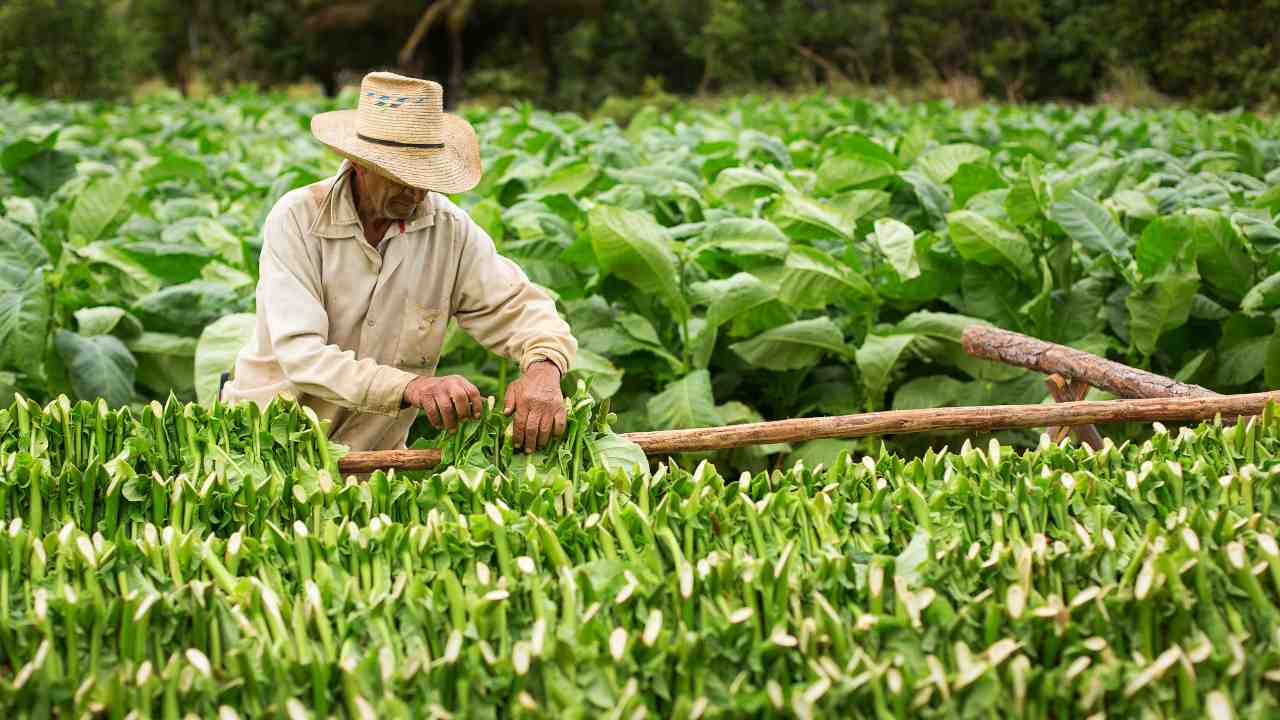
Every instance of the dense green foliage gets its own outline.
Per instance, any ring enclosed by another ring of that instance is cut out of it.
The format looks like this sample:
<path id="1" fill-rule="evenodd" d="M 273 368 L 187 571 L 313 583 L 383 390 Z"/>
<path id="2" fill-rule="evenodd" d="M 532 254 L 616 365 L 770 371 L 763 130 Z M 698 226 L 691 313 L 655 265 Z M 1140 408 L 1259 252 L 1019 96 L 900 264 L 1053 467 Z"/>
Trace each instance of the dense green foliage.
<path id="1" fill-rule="evenodd" d="M 501 414 L 468 424 L 463 435 L 443 439 L 455 465 L 422 478 L 376 473 L 364 483 L 331 474 L 337 453 L 309 412 L 287 403 L 230 408 L 151 404 L 137 413 L 59 399 L 45 408 L 23 400 L 0 413 L 0 707 L 13 719 L 135 713 L 157 717 L 500 717 L 990 717 L 1044 718 L 1074 716 L 1266 718 L 1278 712 L 1280 567 L 1276 476 L 1280 463 L 1280 429 L 1271 409 L 1247 423 L 1164 430 L 1142 444 L 1106 445 L 1100 452 L 1047 442 L 1020 454 L 1000 445 L 929 454 L 909 462 L 890 454 L 725 479 L 713 466 L 631 466 L 600 412 L 579 392 L 565 442 L 519 464 L 510 454 Z"/>
<path id="2" fill-rule="evenodd" d="M 582 0 L 468 0 L 456 38 L 448 33 L 454 22 L 437 21 L 403 69 L 450 81 L 452 97 L 492 93 L 534 99 L 542 106 L 579 109 L 595 106 L 608 96 L 640 95 L 650 77 L 677 93 L 805 86 L 818 82 L 925 83 L 972 77 L 989 96 L 1004 99 L 1093 99 L 1121 84 L 1115 74 L 1136 76 L 1167 95 L 1218 108 L 1271 104 L 1280 96 L 1280 47 L 1266 30 L 1280 13 L 1278 0 L 1164 1 L 1022 0 Z M 137 81 L 157 74 L 180 86 L 190 82 L 285 84 L 311 78 L 332 91 L 347 73 L 399 65 L 398 54 L 428 3 L 391 0 L 62 0 L 0 0 L 0 81 L 27 93 L 97 95 L 129 91 Z"/>
<path id="3" fill-rule="evenodd" d="M 612 399 L 622 429 L 675 428 L 878 408 L 1040 401 L 1045 395 L 1038 375 L 968 359 L 956 340 L 970 322 L 988 322 L 1087 349 L 1228 392 L 1254 390 L 1280 383 L 1280 337 L 1273 314 L 1280 303 L 1280 133 L 1275 122 L 1242 115 L 993 106 L 971 109 L 814 98 L 788 102 L 743 99 L 712 109 L 647 110 L 622 129 L 611 121 L 516 108 L 475 115 L 487 174 L 479 188 L 456 199 L 537 282 L 554 292 L 582 347 L 576 375 L 590 380 L 596 396 Z M 328 105 L 245 93 L 227 99 L 190 103 L 158 98 L 133 107 L 10 101 L 0 106 L 0 197 L 0 384 L 44 401 L 61 392 L 118 405 L 169 397 L 207 401 L 250 327 L 261 219 L 281 193 L 331 173 L 338 163 L 304 132 L 310 114 Z M 504 365 L 454 329 L 440 371 L 466 374 L 487 393 L 499 392 Z M 769 448 L 738 456 L 734 462 L 758 468 Z"/>

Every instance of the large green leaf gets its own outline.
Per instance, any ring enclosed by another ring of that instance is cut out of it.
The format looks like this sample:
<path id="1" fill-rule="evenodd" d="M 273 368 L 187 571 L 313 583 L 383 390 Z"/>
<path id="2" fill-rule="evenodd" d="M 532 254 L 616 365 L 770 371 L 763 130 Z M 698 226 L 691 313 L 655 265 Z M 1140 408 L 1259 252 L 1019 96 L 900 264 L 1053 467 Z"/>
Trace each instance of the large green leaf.
<path id="1" fill-rule="evenodd" d="M 906 224 L 891 218 L 886 218 L 875 221 L 874 230 L 869 239 L 886 257 L 901 279 L 908 280 L 920 277 L 921 270 L 915 247 L 916 233 Z"/>
<path id="2" fill-rule="evenodd" d="M 730 334 L 736 336 L 752 335 L 768 328 L 791 321 L 794 315 L 780 302 L 776 292 L 758 278 L 748 273 L 739 272 L 726 279 L 698 283 L 691 288 L 693 295 L 707 303 L 706 323 L 709 329 L 732 323 Z"/>
<path id="3" fill-rule="evenodd" d="M 85 190 L 78 195 L 71 213 L 69 231 L 73 242 L 82 244 L 98 240 L 124 205 L 132 191 L 128 182 L 118 176 L 108 176 L 95 179 Z"/>
<path id="4" fill-rule="evenodd" d="M 54 344 L 66 368 L 73 389 L 77 398 L 92 401 L 102 397 L 112 408 L 126 405 L 133 398 L 133 387 L 137 363 L 132 354 L 118 338 L 108 335 L 85 337 L 66 330 L 58 330 L 54 337 Z"/>
<path id="5" fill-rule="evenodd" d="M 219 221 L 208 217 L 190 217 L 178 221 L 165 227 L 161 235 L 161 241 L 174 245 L 201 245 L 215 252 L 230 264 L 237 265 L 242 262 L 243 249 L 240 240 Z"/>
<path id="6" fill-rule="evenodd" d="M 988 192 L 1005 188 L 1007 184 L 997 170 L 986 164 L 972 163 L 962 164 L 949 182 L 953 190 L 956 206 L 963 208 L 974 198 Z"/>
<path id="7" fill-rule="evenodd" d="M 604 400 L 614 396 L 621 386 L 624 374 L 623 370 L 617 367 L 605 357 L 580 347 L 576 354 L 574 365 L 569 374 L 570 380 L 582 379 L 587 381 L 592 396 L 599 400 Z"/>
<path id="8" fill-rule="evenodd" d="M 653 429 L 675 429 L 720 426 L 723 422 L 717 411 L 712 391 L 709 372 L 703 368 L 692 372 L 680 379 L 669 383 L 663 391 L 649 399 L 647 403 L 648 418 Z"/>
<path id="9" fill-rule="evenodd" d="M 899 178 L 908 184 L 914 191 L 920 203 L 935 227 L 945 226 L 946 216 L 952 206 L 952 201 L 943 185 L 935 182 L 923 173 L 914 171 L 899 172 Z"/>
<path id="10" fill-rule="evenodd" d="M 958 210 L 947 215 L 948 226 L 951 238 L 961 256 L 969 260 L 985 265 L 1008 267 L 1027 280 L 1036 278 L 1035 260 L 1028 241 L 1017 229 L 969 210 Z"/>
<path id="11" fill-rule="evenodd" d="M 194 359 L 198 344 L 198 338 L 159 332 L 145 332 L 124 342 L 137 361 L 137 383 L 161 398 L 172 392 L 184 401 L 195 400 L 195 386 Z"/>
<path id="12" fill-rule="evenodd" d="M 1019 226 L 1030 223 L 1043 213 L 1047 199 L 1048 191 L 1042 178 L 1043 163 L 1033 155 L 1027 155 L 1022 160 L 1021 171 L 1010 188 L 1005 201 L 1005 208 L 1010 221 Z"/>
<path id="13" fill-rule="evenodd" d="M 1184 262 L 1172 262 L 1141 286 L 1134 288 L 1125 299 L 1129 320 L 1129 335 L 1134 346 L 1145 355 L 1153 354 L 1161 334 L 1184 324 L 1189 315 L 1193 299 L 1199 287 L 1199 277 L 1194 267 Z"/>
<path id="14" fill-rule="evenodd" d="M 768 209 L 768 218 L 792 238 L 803 240 L 832 239 L 849 239 L 854 225 L 839 210 L 794 192 L 788 192 L 775 199 Z"/>
<path id="15" fill-rule="evenodd" d="M 959 343 L 965 330 L 974 325 L 989 325 L 984 321 L 979 319 L 957 314 L 928 311 L 917 311 L 900 321 L 895 328 L 901 333 L 941 339 Z"/>
<path id="16" fill-rule="evenodd" d="M 710 189 L 712 195 L 721 199 L 726 203 L 742 209 L 749 209 L 758 198 L 784 191 L 784 185 L 777 179 L 759 171 L 748 168 L 735 167 L 726 169 L 719 173 Z"/>
<path id="17" fill-rule="evenodd" d="M 200 279 L 205 266 L 214 260 L 217 254 L 214 250 L 197 245 L 179 244 L 151 241 L 144 241 L 115 246 L 117 251 L 125 257 L 133 261 L 166 284 L 180 284 Z"/>
<path id="18" fill-rule="evenodd" d="M 131 312 L 142 321 L 147 330 L 152 331 L 197 337 L 205 327 L 222 316 L 243 309 L 247 302 L 225 285 L 204 281 L 196 281 L 189 283 L 168 287 L 143 297 L 131 308 Z"/>
<path id="19" fill-rule="evenodd" d="M 1274 389 L 1280 387 L 1280 325 L 1271 337 L 1267 347 L 1264 371 L 1264 384 L 1269 389 Z"/>
<path id="20" fill-rule="evenodd" d="M 99 306 L 79 309 L 74 314 L 77 330 L 82 336 L 87 336 L 111 334 L 125 341 L 143 334 L 141 322 L 121 308 L 114 306 Z"/>
<path id="21" fill-rule="evenodd" d="M 54 149 L 53 144 L 56 139 L 56 133 L 39 142 L 28 140 L 20 140 L 8 145 L 0 155 L 0 164 L 6 171 L 20 182 L 20 186 L 34 194 L 47 197 L 60 187 L 75 174 L 76 158 L 71 154 Z"/>
<path id="22" fill-rule="evenodd" d="M 1139 239 L 1135 257 L 1138 271 L 1147 277 L 1157 273 L 1177 258 L 1194 256 L 1203 280 L 1222 297 L 1239 303 L 1254 281 L 1254 266 L 1250 258 L 1243 238 L 1227 216 L 1211 210 L 1195 209 L 1190 211 L 1157 218 L 1148 225 Z"/>
<path id="23" fill-rule="evenodd" d="M 1076 190 L 1072 190 L 1067 197 L 1051 205 L 1051 218 L 1058 223 L 1072 240 L 1094 252 L 1106 253 L 1123 260 L 1127 260 L 1132 242 L 1128 236 L 1105 207 Z"/>
<path id="24" fill-rule="evenodd" d="M 1276 273 L 1267 277 L 1252 287 L 1245 295 L 1240 305 L 1241 309 L 1247 312 L 1255 312 L 1269 309 L 1280 306 L 1280 273 Z"/>
<path id="25" fill-rule="evenodd" d="M 641 291 L 657 296 L 677 319 L 688 318 L 689 311 L 679 284 L 679 263 L 666 232 L 648 213 L 635 212 L 619 208 L 597 205 L 590 210 L 589 221 L 592 244 L 603 272 L 614 274 L 633 285 Z"/>
<path id="26" fill-rule="evenodd" d="M 1229 300 L 1239 302 L 1255 278 L 1255 266 L 1250 256 L 1244 239 L 1227 215 L 1214 211 L 1195 208 L 1188 213 L 1195 221 L 1194 243 L 1196 248 L 1197 264 L 1201 277 L 1219 296 Z"/>
<path id="27" fill-rule="evenodd" d="M 792 321 L 795 317 L 791 310 L 780 301 L 774 289 L 753 275 L 746 273 L 737 273 L 729 278 L 698 283 L 691 287 L 692 294 L 701 303 L 707 304 L 705 322 L 693 343 L 693 363 L 695 367 L 707 367 L 720 329 L 725 324 L 730 324 L 729 334 L 736 337 L 752 335 L 772 327 Z"/>
<path id="28" fill-rule="evenodd" d="M 42 360 L 51 320 L 52 294 L 45 277 L 49 257 L 43 248 L 27 231 L 0 217 L 0 368 L 14 368 L 38 376 L 42 373 Z"/>
<path id="29" fill-rule="evenodd" d="M 948 376 L 935 375 L 914 378 L 898 387 L 894 392 L 892 410 L 907 410 L 926 409 L 964 404 L 968 383 Z"/>
<path id="30" fill-rule="evenodd" d="M 648 459 L 643 449 L 636 443 L 614 433 L 608 433 L 596 439 L 594 443 L 594 452 L 600 463 L 610 472 L 619 471 L 631 474 L 640 473 L 647 474 L 649 469 Z"/>
<path id="31" fill-rule="evenodd" d="M 777 226 L 767 220 L 746 218 L 727 218 L 709 224 L 699 238 L 689 243 L 689 252 L 694 254 L 709 250 L 714 250 L 724 253 L 734 260 L 739 260 L 745 257 L 757 260 L 783 259 L 787 255 L 791 242 Z"/>
<path id="32" fill-rule="evenodd" d="M 42 360 L 51 320 L 52 294 L 45 279 L 46 268 L 40 267 L 14 282 L 0 272 L 0 367 L 21 369 L 25 372 L 39 376 L 42 372 Z"/>
<path id="33" fill-rule="evenodd" d="M 221 373 L 232 371 L 237 357 L 242 348 L 250 342 L 256 328 L 256 316 L 247 312 L 224 316 L 204 329 L 196 346 L 194 360 L 194 382 L 197 399 L 202 404 L 212 404 L 217 397 Z"/>
<path id="34" fill-rule="evenodd" d="M 828 156 L 822 162 L 817 171 L 817 192 L 827 195 L 853 188 L 872 186 L 880 187 L 886 184 L 896 173 L 896 168 L 890 163 L 863 155 L 850 153 L 841 153 Z"/>
<path id="35" fill-rule="evenodd" d="M 856 352 L 855 357 L 868 398 L 878 407 L 883 404 L 883 398 L 891 379 L 892 372 L 904 355 L 909 345 L 916 339 L 916 335 L 904 334 L 893 334 L 889 335 L 869 334 Z"/>
<path id="36" fill-rule="evenodd" d="M 7 407 L 14 401 L 18 386 L 18 378 L 16 374 L 8 371 L 0 371 L 0 406 Z"/>
<path id="37" fill-rule="evenodd" d="M 1269 318 L 1251 318 L 1238 314 L 1228 319 L 1223 325 L 1223 332 L 1217 347 L 1217 363 L 1213 378 L 1214 386 L 1229 387 L 1247 384 L 1262 374 L 1267 362 L 1268 350 L 1274 331 L 1275 323 Z"/>
<path id="38" fill-rule="evenodd" d="M 802 309 L 821 309 L 833 304 L 846 305 L 873 300 L 875 291 L 863 276 L 821 250 L 805 246 L 795 246 L 788 255 L 780 276 L 779 294 L 783 301 L 794 307 Z"/>
<path id="39" fill-rule="evenodd" d="M 957 143 L 930 149 L 916 160 L 916 166 L 935 182 L 941 184 L 945 183 L 955 175 L 961 165 L 968 163 L 984 163 L 990 158 L 990 151 L 979 146 L 967 143 Z"/>
<path id="40" fill-rule="evenodd" d="M 731 349 L 751 365 L 770 370 L 789 370 L 800 369 L 816 365 L 823 355 L 830 353 L 847 357 L 848 350 L 839 327 L 830 318 L 822 317 L 813 319 L 797 321 L 768 330 L 752 338 L 732 345 Z"/>
<path id="41" fill-rule="evenodd" d="M 36 268 L 50 264 L 50 257 L 44 247 L 25 229 L 4 217 L 0 217 L 0 277 L 7 277 L 13 283 Z"/>

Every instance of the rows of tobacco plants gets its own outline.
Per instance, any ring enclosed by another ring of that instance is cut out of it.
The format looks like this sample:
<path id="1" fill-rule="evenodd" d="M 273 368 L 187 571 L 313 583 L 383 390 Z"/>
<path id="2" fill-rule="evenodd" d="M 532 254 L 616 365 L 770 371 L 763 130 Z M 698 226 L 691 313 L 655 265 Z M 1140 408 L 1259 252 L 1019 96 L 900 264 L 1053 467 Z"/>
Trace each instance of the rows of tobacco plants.
<path id="1" fill-rule="evenodd" d="M 622 429 L 689 427 L 875 408 L 1041 401 L 1045 395 L 1038 376 L 964 357 L 956 340 L 965 324 L 982 321 L 1069 344 L 1224 391 L 1244 391 L 1280 383 L 1280 350 L 1274 313 L 1280 304 L 1280 126 L 1274 118 L 1083 107 L 951 106 L 817 97 L 792 100 L 735 99 L 716 105 L 642 111 L 627 124 L 519 107 L 470 112 L 481 137 L 486 179 L 457 200 L 537 282 L 554 292 L 582 347 L 576 374 L 613 403 Z M 44 402 L 60 392 L 121 406 L 169 397 L 207 402 L 250 327 L 261 219 L 283 192 L 331 174 L 338 164 L 306 131 L 311 113 L 350 104 L 243 92 L 211 101 L 155 97 L 131 106 L 0 100 L 0 393 L 15 388 Z M 466 374 L 491 394 L 507 374 L 499 360 L 454 331 L 441 370 Z M 741 466 L 759 466 L 763 453 L 736 457 Z"/>
<path id="2" fill-rule="evenodd" d="M 1248 422 L 1157 431 L 1143 444 L 1107 442 L 1099 452 L 1048 442 L 1020 452 L 996 443 L 905 460 L 891 454 L 726 478 L 705 461 L 694 468 L 634 463 L 634 448 L 610 432 L 610 416 L 582 391 L 573 398 L 567 438 L 534 457 L 511 454 L 504 415 L 493 413 L 438 441 L 452 465 L 422 477 L 375 473 L 361 481 L 334 474 L 338 453 L 310 412 L 280 401 L 265 408 L 150 404 L 137 411 L 87 403 L 19 401 L 0 414 L 0 714 L 6 717 L 489 717 L 1110 717 L 1265 718 L 1280 712 L 1280 491 L 1280 427 L 1271 410 Z"/>

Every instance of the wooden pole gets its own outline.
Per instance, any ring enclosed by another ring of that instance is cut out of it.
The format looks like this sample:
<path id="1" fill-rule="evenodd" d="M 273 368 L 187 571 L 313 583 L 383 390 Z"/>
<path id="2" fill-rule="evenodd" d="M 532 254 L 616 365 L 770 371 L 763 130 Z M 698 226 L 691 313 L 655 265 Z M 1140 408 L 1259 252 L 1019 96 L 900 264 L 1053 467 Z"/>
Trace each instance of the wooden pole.
<path id="1" fill-rule="evenodd" d="M 843 438 L 939 431 L 985 431 L 1052 426 L 1078 426 L 1113 422 L 1150 421 L 1179 422 L 1209 420 L 1217 416 L 1229 417 L 1260 414 L 1268 402 L 1280 402 L 1280 391 L 1238 395 L 1069 402 L 1046 405 L 1006 405 L 891 411 L 839 416 L 780 420 L 709 428 L 629 433 L 623 436 L 636 443 L 649 455 L 704 451 L 825 438 Z M 401 450 L 393 451 L 350 452 L 338 461 L 342 473 L 369 472 L 377 468 L 422 469 L 434 466 L 441 458 L 435 450 Z"/>
<path id="2" fill-rule="evenodd" d="M 405 450 L 362 451 L 349 452 L 338 460 L 339 471 L 344 474 L 360 474 L 369 473 L 379 469 L 416 470 L 431 469 L 441 462 L 441 452 L 435 449 Z"/>
<path id="3" fill-rule="evenodd" d="M 1049 374 L 1058 374 L 1069 379 L 1077 379 L 1123 398 L 1196 397 L 1218 396 L 1218 394 L 1197 385 L 1185 384 L 1169 378 L 1134 368 L 1079 350 L 1014 332 L 984 325 L 971 325 L 963 331 L 962 342 L 965 351 L 971 356 L 1000 362 Z"/>

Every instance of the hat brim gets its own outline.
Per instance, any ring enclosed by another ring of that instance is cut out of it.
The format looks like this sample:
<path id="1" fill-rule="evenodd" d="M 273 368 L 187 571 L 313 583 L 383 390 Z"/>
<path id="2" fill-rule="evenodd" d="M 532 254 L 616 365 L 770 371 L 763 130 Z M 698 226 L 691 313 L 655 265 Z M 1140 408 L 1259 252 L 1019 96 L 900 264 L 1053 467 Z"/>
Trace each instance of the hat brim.
<path id="1" fill-rule="evenodd" d="M 339 154 L 353 161 L 370 167 L 392 180 L 416 188 L 446 194 L 462 193 L 472 189 L 479 183 L 482 173 L 478 139 L 473 127 L 464 118 L 448 113 L 443 114 L 443 148 L 418 148 L 389 146 L 363 141 L 356 134 L 356 110 L 338 110 L 319 114 L 311 118 L 311 131 L 316 138 Z"/>

